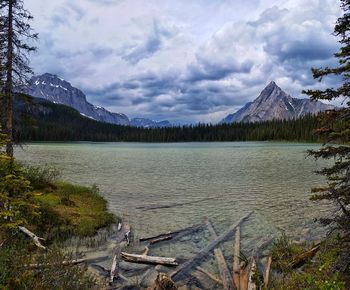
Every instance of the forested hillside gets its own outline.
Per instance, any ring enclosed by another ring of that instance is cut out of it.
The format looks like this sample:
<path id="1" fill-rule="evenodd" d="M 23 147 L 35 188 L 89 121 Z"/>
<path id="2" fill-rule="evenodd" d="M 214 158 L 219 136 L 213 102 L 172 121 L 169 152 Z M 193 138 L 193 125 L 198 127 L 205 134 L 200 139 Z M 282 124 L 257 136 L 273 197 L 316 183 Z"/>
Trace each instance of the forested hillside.
<path id="1" fill-rule="evenodd" d="M 276 140 L 316 142 L 318 138 L 313 134 L 313 130 L 319 126 L 318 118 L 314 116 L 307 116 L 297 120 L 281 121 L 271 121 L 259 123 L 239 123 L 214 125 L 200 124 L 193 126 L 187 126 L 179 127 L 146 129 L 108 124 L 100 122 L 84 117 L 77 111 L 69 107 L 48 102 L 43 100 L 35 99 L 31 105 L 17 105 L 18 110 L 15 125 L 16 128 L 15 137 L 17 141 L 111 141 L 138 142 L 179 142 L 202 141 L 259 141 Z"/>

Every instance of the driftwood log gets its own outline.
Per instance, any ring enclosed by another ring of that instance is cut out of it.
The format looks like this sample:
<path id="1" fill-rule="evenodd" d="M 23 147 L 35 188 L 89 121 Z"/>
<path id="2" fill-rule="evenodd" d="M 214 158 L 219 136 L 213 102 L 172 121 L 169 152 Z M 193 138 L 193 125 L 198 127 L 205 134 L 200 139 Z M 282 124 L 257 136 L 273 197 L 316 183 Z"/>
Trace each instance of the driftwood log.
<path id="1" fill-rule="evenodd" d="M 186 202 L 178 203 L 152 205 L 150 205 L 138 207 L 135 209 L 139 209 L 144 211 L 148 211 L 152 210 L 169 208 L 178 207 L 182 206 L 187 205 L 195 204 L 200 202 L 209 200 L 216 199 L 216 197 L 211 197 L 207 198 L 199 199 L 198 200 Z"/>
<path id="2" fill-rule="evenodd" d="M 216 283 L 220 285 L 223 285 L 223 283 L 221 279 L 217 277 L 213 274 L 206 270 L 198 266 L 196 269 L 201 272 L 208 276 L 208 277 Z"/>
<path id="3" fill-rule="evenodd" d="M 270 273 L 271 266 L 272 262 L 272 255 L 269 255 L 267 259 L 264 271 L 264 285 L 266 289 L 268 288 Z"/>
<path id="4" fill-rule="evenodd" d="M 218 265 L 219 271 L 223 284 L 223 289 L 227 290 L 231 290 L 234 289 L 233 282 L 233 280 L 231 276 L 227 265 L 222 251 L 220 247 L 220 245 L 218 248 L 214 249 L 214 254 Z M 218 237 L 215 230 L 212 225 L 210 221 L 208 219 L 205 221 L 208 229 L 211 236 L 212 241 L 214 241 L 219 238 Z"/>
<path id="5" fill-rule="evenodd" d="M 119 265 L 120 258 L 121 252 L 120 244 L 119 246 L 118 244 L 114 250 L 114 253 L 112 263 L 110 274 L 110 280 L 109 282 L 112 286 L 114 279 L 118 277 Z"/>
<path id="6" fill-rule="evenodd" d="M 320 244 L 318 244 L 309 250 L 300 254 L 293 258 L 293 260 L 290 265 L 292 269 L 293 268 L 298 268 L 305 264 L 306 262 L 314 257 L 320 248 Z"/>
<path id="7" fill-rule="evenodd" d="M 251 261 L 249 269 L 249 276 L 247 288 L 249 290 L 256 290 L 257 288 L 255 282 L 253 280 L 253 276 L 256 272 L 257 270 L 256 257 L 253 255 L 251 259 Z"/>
<path id="8" fill-rule="evenodd" d="M 42 249 L 46 251 L 47 251 L 47 247 L 43 245 L 42 245 L 41 241 L 45 241 L 45 239 L 39 237 L 32 232 L 26 228 L 22 226 L 19 226 L 18 229 L 32 239 L 34 243 L 37 247 Z"/>
<path id="9" fill-rule="evenodd" d="M 140 238 L 140 242 L 149 241 L 152 245 L 152 241 L 159 241 L 169 239 L 169 236 L 173 237 L 182 233 L 186 234 L 186 235 L 194 232 L 199 230 L 203 228 L 203 224 L 196 224 L 179 230 L 173 231 L 171 231 L 154 236 L 148 237 L 144 237 Z"/>
<path id="10" fill-rule="evenodd" d="M 160 242 L 170 240 L 174 237 L 171 235 L 166 235 L 155 239 L 150 240 L 150 244 L 153 245 Z"/>
<path id="11" fill-rule="evenodd" d="M 196 264 L 202 260 L 222 242 L 226 240 L 230 235 L 232 235 L 237 228 L 252 215 L 253 211 L 242 218 L 241 218 L 241 219 L 237 224 L 233 225 L 224 233 L 218 237 L 215 241 L 211 242 L 208 246 L 204 248 L 191 259 L 186 262 L 180 266 L 171 274 L 171 278 L 176 282 L 184 278 L 184 276 L 186 277 L 188 273 Z"/>
<path id="12" fill-rule="evenodd" d="M 235 240 L 233 250 L 233 278 L 234 284 L 237 289 L 239 289 L 240 281 L 240 227 L 237 227 L 235 236 Z"/>
<path id="13" fill-rule="evenodd" d="M 178 266 L 178 263 L 177 263 L 175 258 L 161 257 L 142 255 L 131 254 L 123 252 L 122 251 L 121 256 L 125 261 L 136 263 L 151 264 L 159 265 L 172 266 Z"/>

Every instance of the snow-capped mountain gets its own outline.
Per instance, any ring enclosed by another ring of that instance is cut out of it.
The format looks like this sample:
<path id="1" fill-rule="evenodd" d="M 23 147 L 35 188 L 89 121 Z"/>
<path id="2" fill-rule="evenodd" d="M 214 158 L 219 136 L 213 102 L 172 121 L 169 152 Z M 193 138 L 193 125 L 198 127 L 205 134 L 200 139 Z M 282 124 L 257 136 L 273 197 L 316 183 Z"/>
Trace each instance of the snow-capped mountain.
<path id="1" fill-rule="evenodd" d="M 79 111 L 84 116 L 103 122 L 121 125 L 129 125 L 130 123 L 129 119 L 125 114 L 117 113 L 113 113 L 101 107 L 95 106 L 87 101 L 85 94 L 80 90 L 74 87 L 68 82 L 54 75 L 47 73 L 40 76 L 35 76 L 31 79 L 30 84 L 25 90 L 27 94 L 37 98 L 42 98 L 52 102 L 67 105 Z"/>
<path id="2" fill-rule="evenodd" d="M 174 126 L 167 120 L 161 121 L 155 121 L 150 119 L 140 118 L 134 118 L 132 119 L 131 120 L 131 126 L 137 127 L 150 128 L 162 128 Z"/>
<path id="3" fill-rule="evenodd" d="M 233 114 L 229 115 L 219 123 L 248 122 L 258 122 L 272 120 L 294 119 L 299 118 L 308 114 L 316 114 L 322 111 L 335 108 L 334 106 L 328 105 L 318 101 L 312 101 L 308 99 L 303 99 L 293 98 L 281 89 L 276 83 L 272 81 L 253 102 L 248 103 L 242 108 Z"/>

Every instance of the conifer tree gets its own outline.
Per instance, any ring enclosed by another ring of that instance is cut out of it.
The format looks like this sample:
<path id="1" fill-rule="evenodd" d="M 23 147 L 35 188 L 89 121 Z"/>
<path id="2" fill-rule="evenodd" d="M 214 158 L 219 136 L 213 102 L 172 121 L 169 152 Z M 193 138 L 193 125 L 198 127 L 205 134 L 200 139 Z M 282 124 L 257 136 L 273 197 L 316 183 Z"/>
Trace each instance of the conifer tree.
<path id="1" fill-rule="evenodd" d="M 7 137 L 6 146 L 6 152 L 8 156 L 13 157 L 13 110 L 14 94 L 15 88 L 23 85 L 27 81 L 27 77 L 32 71 L 29 65 L 28 53 L 36 49 L 28 43 L 37 38 L 37 34 L 32 33 L 32 29 L 29 23 L 32 18 L 29 12 L 25 10 L 23 0 L 0 0 L 0 79 L 1 106 L 4 110 L 0 113 L 4 114 L 3 123 L 4 131 Z"/>
<path id="2" fill-rule="evenodd" d="M 334 31 L 334 35 L 340 38 L 341 48 L 335 55 L 339 63 L 336 67 L 329 67 L 312 69 L 314 78 L 322 81 L 323 78 L 329 76 L 337 77 L 341 79 L 341 85 L 338 87 L 333 87 L 322 90 L 309 90 L 304 92 L 314 100 L 339 100 L 343 101 L 345 106 L 341 108 L 328 111 L 322 115 L 322 127 L 316 131 L 324 143 L 320 150 L 309 151 L 314 157 L 328 160 L 334 160 L 330 166 L 319 171 L 319 173 L 327 177 L 328 181 L 325 187 L 313 189 L 314 193 L 313 200 L 326 200 L 334 202 L 337 209 L 336 213 L 330 213 L 330 215 L 320 220 L 325 224 L 331 225 L 343 233 L 343 236 L 350 237 L 350 147 L 348 146 L 350 141 L 350 77 L 350 0 L 341 0 L 341 6 L 344 12 L 342 16 L 337 20 Z"/>

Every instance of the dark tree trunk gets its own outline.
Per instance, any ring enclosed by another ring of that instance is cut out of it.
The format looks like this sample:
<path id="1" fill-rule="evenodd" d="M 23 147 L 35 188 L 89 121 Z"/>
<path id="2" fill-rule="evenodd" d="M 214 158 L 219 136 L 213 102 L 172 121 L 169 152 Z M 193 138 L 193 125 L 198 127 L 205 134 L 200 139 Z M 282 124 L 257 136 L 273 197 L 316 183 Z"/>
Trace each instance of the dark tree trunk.
<path id="1" fill-rule="evenodd" d="M 6 148 L 6 152 L 8 156 L 13 157 L 13 78 L 12 74 L 13 70 L 13 10 L 14 0 L 10 0 L 8 10 L 8 31 L 7 42 L 8 40 L 7 47 L 7 53 L 6 72 L 7 70 L 6 81 L 4 90 L 6 101 L 6 114 L 5 119 L 6 117 L 5 126 L 6 124 L 5 130 L 7 137 Z"/>

